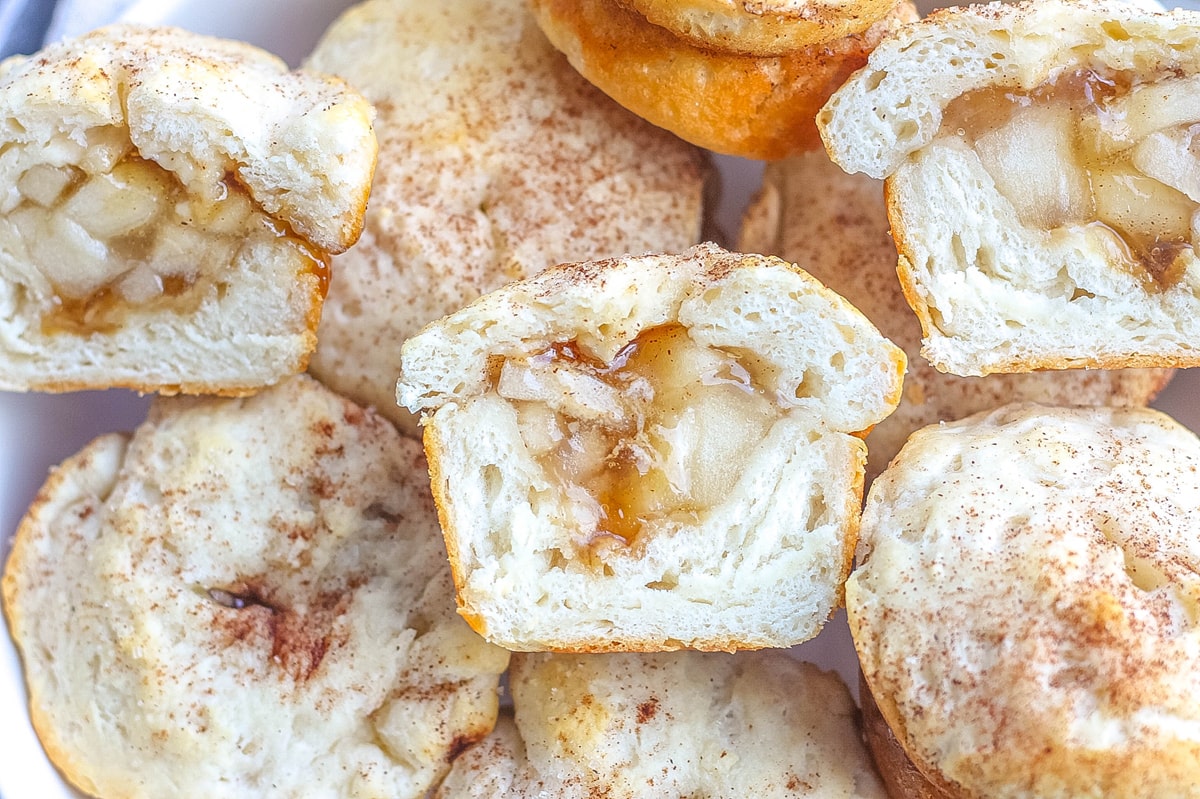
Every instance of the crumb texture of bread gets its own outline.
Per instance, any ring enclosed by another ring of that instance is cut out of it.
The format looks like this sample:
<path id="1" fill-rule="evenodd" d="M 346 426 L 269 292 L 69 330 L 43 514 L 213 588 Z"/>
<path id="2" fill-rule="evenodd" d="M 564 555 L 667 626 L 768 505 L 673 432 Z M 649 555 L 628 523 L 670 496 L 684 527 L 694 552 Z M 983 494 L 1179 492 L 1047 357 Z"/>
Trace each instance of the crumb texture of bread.
<path id="1" fill-rule="evenodd" d="M 833 96 L 817 118 L 830 155 L 844 169 L 886 179 L 888 209 L 905 295 L 922 323 L 925 356 L 940 370 L 968 376 L 1039 369 L 1191 366 L 1199 363 L 1200 271 L 1193 221 L 1200 206 L 1200 163 L 1190 146 L 1200 115 L 1200 15 L 1193 11 L 1154 12 L 1117 2 L 1051 2 L 979 5 L 937 12 L 882 42 L 863 69 Z"/>
<path id="2" fill-rule="evenodd" d="M 338 79 L 288 70 L 281 60 L 255 47 L 174 29 L 116 25 L 47 46 L 36 55 L 12 57 L 0 64 L 0 176 L 7 187 L 0 208 L 0 387 L 10 390 L 67 390 L 121 386 L 149 392 L 244 394 L 306 368 L 328 280 L 328 257 L 351 246 L 360 234 L 377 151 L 368 102 Z"/>
<path id="3" fill-rule="evenodd" d="M 334 275 L 322 319 L 310 372 L 345 395 L 388 416 L 408 435 L 420 437 L 415 418 L 395 404 L 394 387 L 400 364 L 396 344 L 490 290 L 562 262 L 651 251 L 680 251 L 699 240 L 707 162 L 699 150 L 631 115 L 575 74 L 540 32 L 523 0 L 462 0 L 447 4 L 412 0 L 372 0 L 353 7 L 331 26 L 307 62 L 309 67 L 346 78 L 376 106 L 380 154 L 362 241 L 333 262 Z"/>
<path id="4" fill-rule="evenodd" d="M 940 421 L 957 419 L 1011 402 L 1026 401 L 1054 405 L 1148 405 L 1173 375 L 1171 369 L 1063 370 L 961 377 L 936 370 L 921 354 L 921 326 L 905 299 L 896 273 L 897 251 L 889 232 L 882 182 L 862 174 L 848 174 L 835 165 L 822 150 L 767 165 L 762 186 L 746 212 L 739 242 L 741 251 L 772 254 L 794 262 L 852 303 L 893 342 L 905 350 L 908 363 L 901 403 L 894 412 L 872 429 L 866 440 L 868 448 L 867 483 L 883 470 L 915 430 Z"/>
<path id="5" fill-rule="evenodd" d="M 493 734 L 462 754 L 436 793 L 436 799 L 555 796 L 570 799 L 602 796 L 617 799 L 651 796 L 692 798 L 821 796 L 842 799 L 883 799 L 886 795 L 862 741 L 857 709 L 841 678 L 779 652 L 727 654 L 684 652 L 652 654 L 558 655 L 514 655 L 511 677 L 515 719 L 502 718 Z"/>
<path id="6" fill-rule="evenodd" d="M 564 265 L 496 291 L 424 330 L 404 344 L 398 401 L 424 416 L 425 444 L 462 612 L 487 639 L 513 649 L 575 651 L 751 648 L 789 646 L 814 636 L 837 606 L 854 545 L 865 449 L 858 434 L 888 415 L 899 399 L 904 356 L 849 304 L 783 260 L 701 245 L 677 255 L 652 255 Z"/>
<path id="7" fill-rule="evenodd" d="M 764 160 L 776 159 L 822 146 L 814 118 L 833 92 L 857 69 L 865 65 L 867 54 L 887 33 L 918 17 L 914 6 L 907 1 L 894 5 L 878 22 L 833 40 L 800 47 L 781 55 L 756 56 L 698 46 L 653 23 L 615 0 L 533 0 L 532 7 L 542 29 L 581 74 L 630 111 L 698 146 L 727 155 Z"/>
<path id="8" fill-rule="evenodd" d="M 1018 404 L 916 432 L 889 468 L 873 483 L 863 514 L 858 566 L 846 585 L 846 601 L 850 626 L 866 680 L 880 712 L 915 765 L 934 782 L 963 797 L 1148 797 L 1200 795 L 1200 711 L 1195 678 L 1200 649 L 1200 440 L 1175 420 L 1150 409 L 1065 408 Z"/>
<path id="9" fill-rule="evenodd" d="M 420 449 L 381 418 L 334 395 L 303 375 L 246 399 L 160 398 L 132 437 L 112 435 L 98 439 L 54 471 L 20 526 L 3 580 L 4 608 L 24 663 L 34 726 L 51 759 L 73 785 L 93 795 L 130 797 L 299 796 L 419 797 L 445 773 L 452 755 L 490 731 L 498 711 L 498 684 L 509 654 L 482 641 L 454 612 L 453 592 Z"/>

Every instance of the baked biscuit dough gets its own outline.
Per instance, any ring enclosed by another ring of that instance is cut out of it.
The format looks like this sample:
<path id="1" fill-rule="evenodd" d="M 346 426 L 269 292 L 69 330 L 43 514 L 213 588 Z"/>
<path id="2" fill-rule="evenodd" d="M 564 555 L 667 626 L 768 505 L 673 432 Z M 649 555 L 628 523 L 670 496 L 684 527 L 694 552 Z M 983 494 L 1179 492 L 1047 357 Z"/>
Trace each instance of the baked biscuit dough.
<path id="1" fill-rule="evenodd" d="M 1054 405 L 1147 405 L 1171 377 L 1170 369 L 1081 370 L 989 375 L 985 378 L 956 376 L 940 372 L 920 355 L 921 328 L 903 296 L 896 273 L 897 251 L 889 232 L 882 183 L 865 175 L 844 173 L 822 151 L 767 165 L 761 189 L 746 212 L 738 248 L 744 251 L 772 254 L 794 262 L 855 305 L 890 339 L 905 350 L 908 364 L 901 403 L 893 413 L 873 428 L 866 440 L 868 448 L 867 483 L 883 470 L 913 431 L 939 421 L 955 419 L 1015 401 L 1031 401 Z"/>
<path id="2" fill-rule="evenodd" d="M 635 799 L 648 796 L 723 799 L 727 797 L 823 797 L 843 799 L 882 799 L 886 796 L 862 742 L 856 706 L 840 678 L 780 652 L 725 654 L 685 652 L 664 654 L 514 655 L 511 682 L 516 721 L 503 717 L 492 735 L 459 756 L 435 799 L 532 797 Z"/>
<path id="3" fill-rule="evenodd" d="M 700 47 L 769 56 L 780 55 L 810 45 L 819 44 L 862 31 L 894 9 L 896 2 L 889 0 L 617 0 L 622 4 L 640 13 L 653 23 L 662 26 Z"/>
<path id="4" fill-rule="evenodd" d="M 1146 409 L 1069 409 L 1032 405 L 1013 405 L 916 432 L 892 464 L 873 484 L 863 512 L 860 563 L 846 584 L 847 615 L 866 680 L 882 714 L 918 769 L 934 784 L 954 797 L 1184 797 L 1200 795 L 1200 693 L 1197 689 L 1200 626 L 1200 440 L 1164 414 Z"/>
<path id="5" fill-rule="evenodd" d="M 1200 164 L 1191 147 L 1200 122 L 1200 12 L 1155 13 L 1117 2 L 1049 0 L 1035 3 L 966 6 L 936 13 L 879 44 L 865 68 L 834 95 L 818 117 L 830 154 L 845 169 L 887 179 L 889 217 L 900 254 L 899 270 L 905 293 L 922 323 L 925 355 L 940 369 L 963 375 L 1073 367 L 1186 366 L 1200 364 L 1200 263 L 1196 256 Z"/>
<path id="6" fill-rule="evenodd" d="M 910 2 L 898 3 L 882 20 L 863 30 L 823 43 L 806 46 L 779 56 L 753 56 L 696 46 L 612 0 L 531 0 L 541 28 L 581 74 L 626 108 L 688 141 L 715 152 L 754 159 L 773 160 L 822 146 L 813 117 L 846 78 L 865 63 L 867 55 L 885 34 L 918 16 Z"/>
<path id="7" fill-rule="evenodd" d="M 654 250 L 679 250 L 696 243 L 700 233 L 705 165 L 700 151 L 626 113 L 576 75 L 539 32 L 523 0 L 461 0 L 433 4 L 422 0 L 372 0 L 353 8 L 332 25 L 307 63 L 310 68 L 341 75 L 363 92 L 377 108 L 381 154 L 362 242 L 334 263 L 334 275 L 310 371 L 337 390 L 393 419 L 407 435 L 419 436 L 415 418 L 395 404 L 395 381 L 399 371 L 398 344 L 426 325 L 511 280 L 528 277 L 555 263 Z"/>
<path id="8" fill-rule="evenodd" d="M 329 255 L 349 248 L 359 235 L 377 151 L 368 103 L 337 79 L 287 70 L 285 63 L 258 48 L 172 29 L 117 25 L 49 46 L 33 57 L 16 56 L 0 64 L 0 299 L 0 389 L 65 390 L 122 385 L 144 391 L 244 394 L 306 368 L 324 296 Z"/>
<path id="9" fill-rule="evenodd" d="M 778 259 L 730 253 L 710 244 L 679 253 L 563 265 L 485 296 L 463 310 L 429 326 L 404 344 L 398 400 L 423 418 L 433 486 L 463 616 L 492 642 L 517 650 L 587 651 L 728 650 L 791 646 L 814 636 L 837 607 L 854 548 L 866 449 L 858 435 L 886 416 L 898 403 L 904 359 L 853 307 L 795 267 Z"/>
<path id="10" fill-rule="evenodd" d="M 443 774 L 453 753 L 490 731 L 498 710 L 497 687 L 509 655 L 483 642 L 454 613 L 453 593 L 419 445 L 402 437 L 386 421 L 333 395 L 308 377 L 296 376 L 249 399 L 160 399 L 134 435 L 101 437 L 54 471 L 19 528 L 3 580 L 4 606 L 25 666 L 33 724 L 54 764 L 80 790 L 106 797 L 320 796 L 419 797 Z"/>

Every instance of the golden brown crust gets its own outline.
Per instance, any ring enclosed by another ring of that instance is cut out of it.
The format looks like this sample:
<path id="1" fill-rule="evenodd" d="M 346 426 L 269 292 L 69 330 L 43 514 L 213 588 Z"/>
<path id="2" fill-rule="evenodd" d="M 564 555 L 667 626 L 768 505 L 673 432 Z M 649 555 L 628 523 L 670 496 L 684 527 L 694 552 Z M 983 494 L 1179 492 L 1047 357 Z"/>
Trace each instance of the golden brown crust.
<path id="1" fill-rule="evenodd" d="M 452 505 L 447 494 L 448 476 L 444 474 L 441 463 L 441 453 L 446 447 L 440 442 L 437 427 L 423 428 L 422 440 L 430 478 L 431 491 L 443 539 L 455 589 L 457 612 L 479 636 L 487 637 L 487 626 L 485 618 L 467 606 L 463 599 L 466 575 L 457 536 L 451 534 L 455 527 L 450 511 Z"/>
<path id="2" fill-rule="evenodd" d="M 923 774 L 909 757 L 881 712 L 865 679 L 860 679 L 859 701 L 862 711 L 863 729 L 867 746 L 891 799 L 961 799 L 961 794 L 938 786 Z"/>
<path id="3" fill-rule="evenodd" d="M 545 33 L 583 75 L 629 110 L 697 145 L 724 154 L 771 161 L 822 146 L 814 120 L 817 111 L 851 73 L 865 64 L 868 53 L 886 32 L 917 16 L 909 2 L 896 7 L 886 18 L 865 31 L 775 57 L 759 57 L 706 50 L 689 43 L 610 0 L 533 0 L 533 10 Z"/>
<path id="4" fill-rule="evenodd" d="M 784 55 L 791 51 L 861 32 L 887 15 L 897 4 L 892 0 L 858 0 L 852 3 L 827 3 L 816 0 L 616 0 L 620 4 L 639 13 L 652 23 L 667 29 L 698 47 L 762 56 Z"/>
<path id="5" fill-rule="evenodd" d="M 700 240 L 703 187 L 711 166 L 702 151 L 632 115 L 578 75 L 539 30 L 524 0 L 458 0 L 448 4 L 413 0 L 372 0 L 356 5 L 329 28 L 307 62 L 311 68 L 343 76 L 374 104 L 381 153 L 361 241 L 332 264 L 337 273 L 324 309 L 311 371 L 322 381 L 361 404 L 373 405 L 412 438 L 421 436 L 414 417 L 394 403 L 395 380 L 399 370 L 399 344 L 430 323 L 510 281 L 529 277 L 557 263 L 636 252 L 681 250 Z"/>

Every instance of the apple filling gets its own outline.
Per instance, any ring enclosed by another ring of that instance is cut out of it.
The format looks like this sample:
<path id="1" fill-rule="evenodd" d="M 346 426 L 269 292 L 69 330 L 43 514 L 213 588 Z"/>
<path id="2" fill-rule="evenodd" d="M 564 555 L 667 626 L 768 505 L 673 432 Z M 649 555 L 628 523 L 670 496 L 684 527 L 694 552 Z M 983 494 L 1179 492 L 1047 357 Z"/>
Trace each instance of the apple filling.
<path id="1" fill-rule="evenodd" d="M 525 446 L 559 482 L 575 509 L 585 545 L 632 544 L 646 523 L 669 518 L 691 523 L 728 496 L 752 453 L 784 411 L 762 388 L 769 368 L 752 355 L 711 348 L 693 342 L 684 326 L 671 324 L 645 330 L 606 364 L 588 356 L 573 342 L 560 343 L 525 359 L 505 359 L 494 382 L 497 392 L 515 405 Z"/>
<path id="2" fill-rule="evenodd" d="M 1028 93 L 992 88 L 971 92 L 953 101 L 945 111 L 940 136 L 965 138 L 1002 195 L 1011 202 L 1022 225 L 1047 231 L 1088 225 L 1114 244 L 1128 266 L 1152 290 L 1167 288 L 1180 280 L 1198 239 L 1200 195 L 1200 76 L 1168 78 L 1141 84 L 1122 75 L 1106 76 L 1089 69 L 1064 75 Z"/>
<path id="3" fill-rule="evenodd" d="M 0 154 L 0 169 L 9 187 L 0 206 L 0 248 L 37 269 L 49 284 L 53 302 L 42 318 L 42 332 L 90 333 L 111 331 L 122 323 L 124 312 L 133 307 L 167 307 L 183 312 L 193 309 L 206 289 L 222 284 L 222 274 L 234 263 L 241 249 L 266 244 L 278 249 L 281 244 L 292 251 L 297 273 L 312 272 L 325 284 L 327 265 L 308 243 L 260 210 L 233 174 L 227 174 L 218 196 L 210 199 L 189 194 L 174 174 L 135 153 L 126 129 L 114 126 L 89 129 L 83 142 L 63 135 L 42 145 L 9 144 Z"/>

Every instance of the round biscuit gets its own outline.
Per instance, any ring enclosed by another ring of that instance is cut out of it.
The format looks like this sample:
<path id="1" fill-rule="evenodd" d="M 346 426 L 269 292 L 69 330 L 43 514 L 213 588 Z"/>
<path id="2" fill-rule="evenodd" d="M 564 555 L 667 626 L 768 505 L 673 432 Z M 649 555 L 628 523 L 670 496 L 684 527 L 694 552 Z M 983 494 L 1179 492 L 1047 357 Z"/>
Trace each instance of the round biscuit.
<path id="1" fill-rule="evenodd" d="M 387 421 L 344 400 L 300 375 L 247 400 L 160 398 L 133 436 L 105 435 L 55 470 L 20 526 L 3 580 L 4 607 L 23 660 L 34 727 L 53 762 L 71 783 L 92 795 L 129 797 L 302 796 L 421 797 L 447 769 L 452 755 L 490 731 L 498 709 L 498 682 L 509 654 L 482 642 L 455 613 L 453 592 L 419 445 L 400 436 Z"/>
<path id="2" fill-rule="evenodd" d="M 936 785 L 961 797 L 1200 796 L 1200 693 L 1196 681 L 1200 637 L 1200 439 L 1160 412 L 1142 408 L 1067 408 L 1018 404 L 917 431 L 871 488 L 863 513 L 858 566 L 845 586 L 848 619 L 864 675 L 881 714 L 918 770 Z"/>
<path id="3" fill-rule="evenodd" d="M 857 708 L 842 679 L 776 650 L 735 655 L 688 652 L 661 654 L 559 655 L 514 655 L 511 677 L 515 720 L 502 719 L 493 734 L 460 756 L 435 799 L 495 796 L 634 799 L 638 797 L 723 797 L 884 799 L 886 795 L 862 740 Z"/>
<path id="4" fill-rule="evenodd" d="M 523 0 L 462 0 L 447 4 L 412 0 L 370 0 L 351 9 L 333 24 L 308 60 L 308 67 L 345 77 L 376 106 L 380 153 L 363 235 L 357 247 L 332 262 L 333 275 L 309 371 L 336 390 L 392 419 L 408 435 L 419 437 L 415 418 L 395 404 L 401 344 L 426 324 L 455 311 L 486 292 L 561 262 L 650 251 L 683 249 L 699 240 L 706 162 L 700 151 L 634 117 L 578 77 L 541 34 Z"/>

